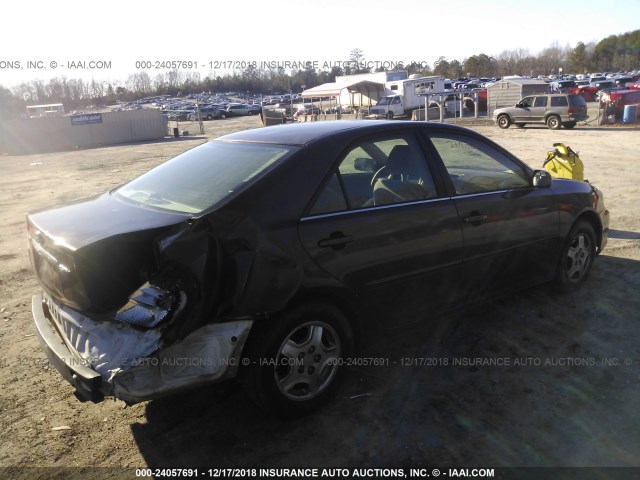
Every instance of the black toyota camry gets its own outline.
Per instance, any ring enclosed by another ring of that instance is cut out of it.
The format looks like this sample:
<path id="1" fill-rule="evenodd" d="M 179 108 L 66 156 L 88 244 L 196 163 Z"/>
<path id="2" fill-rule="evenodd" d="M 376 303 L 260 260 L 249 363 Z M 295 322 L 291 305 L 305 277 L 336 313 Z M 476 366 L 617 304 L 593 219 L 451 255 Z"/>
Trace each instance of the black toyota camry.
<path id="1" fill-rule="evenodd" d="M 594 260 L 606 244 L 609 218 L 601 192 L 587 182 L 552 179 L 546 171 L 534 171 L 500 146 L 470 130 L 452 126 L 419 122 L 335 121 L 267 127 L 224 136 L 183 153 L 122 186 L 97 197 L 28 214 L 27 222 L 31 261 L 44 292 L 33 298 L 33 313 L 40 341 L 49 359 L 83 399 L 98 401 L 108 394 L 132 404 L 199 385 L 238 378 L 258 405 L 275 412 L 300 413 L 317 407 L 333 394 L 363 334 L 379 327 L 397 329 L 410 323 L 434 321 L 436 313 L 544 282 L 554 282 L 560 289 L 575 289 L 587 279 Z"/>

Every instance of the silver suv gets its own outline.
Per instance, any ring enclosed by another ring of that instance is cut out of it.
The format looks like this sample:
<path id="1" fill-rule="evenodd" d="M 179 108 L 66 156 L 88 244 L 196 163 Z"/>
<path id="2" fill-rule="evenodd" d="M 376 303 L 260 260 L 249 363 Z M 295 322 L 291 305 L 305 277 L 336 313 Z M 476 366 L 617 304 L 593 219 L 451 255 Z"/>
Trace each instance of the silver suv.
<path id="1" fill-rule="evenodd" d="M 508 128 L 512 123 L 519 127 L 529 123 L 546 124 L 549 129 L 558 129 L 562 126 L 569 129 L 574 128 L 578 121 L 583 121 L 587 119 L 587 105 L 583 97 L 577 94 L 540 94 L 523 98 L 515 106 L 496 109 L 493 114 L 494 120 L 500 128 Z"/>

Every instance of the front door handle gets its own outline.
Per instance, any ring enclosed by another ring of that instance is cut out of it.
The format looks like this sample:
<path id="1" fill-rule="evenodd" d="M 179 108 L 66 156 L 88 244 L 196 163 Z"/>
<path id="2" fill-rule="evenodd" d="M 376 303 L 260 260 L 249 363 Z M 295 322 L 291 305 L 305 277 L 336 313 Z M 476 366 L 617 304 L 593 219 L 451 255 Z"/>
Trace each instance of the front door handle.
<path id="1" fill-rule="evenodd" d="M 347 243 L 353 242 L 353 237 L 344 235 L 342 232 L 334 232 L 329 235 L 329 238 L 322 239 L 318 241 L 318 246 L 322 248 L 330 247 L 336 250 L 343 249 Z"/>

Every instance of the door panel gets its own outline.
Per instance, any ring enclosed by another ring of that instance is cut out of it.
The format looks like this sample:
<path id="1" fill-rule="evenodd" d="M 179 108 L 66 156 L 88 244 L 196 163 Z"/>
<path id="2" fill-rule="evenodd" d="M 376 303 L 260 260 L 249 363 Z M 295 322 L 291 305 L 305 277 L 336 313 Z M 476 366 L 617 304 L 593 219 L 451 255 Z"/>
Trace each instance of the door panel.
<path id="1" fill-rule="evenodd" d="M 441 198 L 419 141 L 412 132 L 392 135 L 386 134 L 361 141 L 346 150 L 332 174 L 321 188 L 306 217 L 302 218 L 299 225 L 299 236 L 306 250 L 319 266 L 357 294 L 369 305 L 393 319 L 393 325 L 412 322 L 427 312 L 431 313 L 452 302 L 457 292 L 455 285 L 461 271 L 462 255 L 462 232 L 456 208 L 450 197 Z"/>
<path id="2" fill-rule="evenodd" d="M 524 97 L 519 103 L 521 106 L 514 108 L 514 123 L 525 123 L 531 120 L 531 108 L 533 104 L 534 97 Z"/>
<path id="3" fill-rule="evenodd" d="M 555 253 L 558 249 L 558 213 L 552 206 L 550 189 L 532 189 L 513 190 L 484 194 L 459 197 L 453 199 L 463 223 L 464 250 L 463 255 L 467 277 L 482 287 L 475 293 L 482 295 L 497 293 L 526 285 L 536 284 L 549 279 L 555 268 Z"/>
<path id="4" fill-rule="evenodd" d="M 537 122 L 541 121 L 545 118 L 547 111 L 548 96 L 537 96 L 534 101 L 533 106 L 530 110 L 530 116 L 531 120 Z"/>
<path id="5" fill-rule="evenodd" d="M 537 189 L 530 186 L 530 174 L 526 167 L 482 139 L 462 134 L 433 134 L 430 138 L 446 169 L 454 192 L 453 201 L 461 219 L 464 243 L 463 256 L 465 267 L 465 278 L 478 286 L 477 294 L 484 296 L 527 284 L 538 283 L 553 274 L 556 256 L 559 246 L 559 217 L 550 188 Z"/>
<path id="6" fill-rule="evenodd" d="M 312 258 L 327 272 L 359 295 L 376 310 L 382 311 L 396 323 L 409 323 L 415 321 L 417 316 L 442 309 L 456 300 L 459 290 L 455 287 L 461 272 L 462 234 L 456 209 L 451 199 L 438 199 L 409 204 L 395 205 L 302 219 L 299 228 L 299 234 L 304 246 Z"/>

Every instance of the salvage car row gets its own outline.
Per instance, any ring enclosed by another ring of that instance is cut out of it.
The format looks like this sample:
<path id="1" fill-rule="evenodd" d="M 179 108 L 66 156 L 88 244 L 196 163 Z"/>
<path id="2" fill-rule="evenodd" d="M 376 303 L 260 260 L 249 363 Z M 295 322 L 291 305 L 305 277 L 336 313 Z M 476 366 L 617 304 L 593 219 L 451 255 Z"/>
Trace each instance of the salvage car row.
<path id="1" fill-rule="evenodd" d="M 256 115 L 260 113 L 261 107 L 257 106 L 237 103 L 232 103 L 225 105 L 206 104 L 202 105 L 190 104 L 177 109 L 172 109 L 162 110 L 162 114 L 172 121 L 183 121 L 187 120 L 191 121 L 221 119 L 234 116 L 251 115 Z"/>

